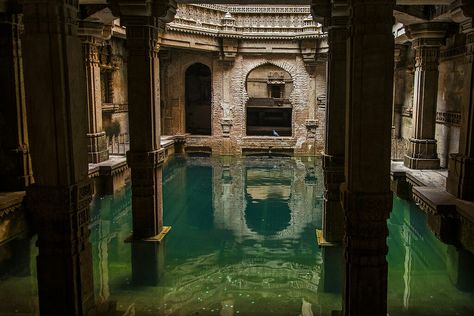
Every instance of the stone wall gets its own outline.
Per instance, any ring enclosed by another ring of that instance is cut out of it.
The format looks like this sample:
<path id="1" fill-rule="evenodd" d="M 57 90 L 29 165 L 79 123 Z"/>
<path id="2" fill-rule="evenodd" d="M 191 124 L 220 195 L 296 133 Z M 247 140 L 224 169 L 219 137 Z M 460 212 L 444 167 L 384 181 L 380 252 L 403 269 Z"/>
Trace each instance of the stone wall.
<path id="1" fill-rule="evenodd" d="M 302 57 L 298 55 L 284 54 L 251 55 L 243 54 L 238 54 L 233 62 L 221 62 L 217 54 L 210 52 L 196 52 L 179 49 L 171 49 L 166 53 L 162 53 L 161 64 L 162 96 L 162 122 L 164 135 L 177 135 L 186 133 L 185 126 L 185 87 L 184 83 L 186 69 L 194 63 L 201 63 L 209 67 L 212 73 L 212 136 L 193 136 L 187 137 L 187 148 L 209 147 L 214 154 L 239 154 L 248 149 L 257 149 L 278 151 L 291 149 L 297 155 L 307 155 L 320 154 L 324 147 L 324 136 L 325 104 L 317 104 L 314 96 L 325 97 L 326 67 L 325 61 L 316 64 L 313 68 L 314 75 L 311 79 Z M 266 64 L 270 64 L 281 68 L 290 74 L 294 86 L 288 97 L 293 107 L 292 137 L 255 136 L 246 136 L 246 118 L 245 105 L 249 98 L 246 88 L 246 78 L 253 69 Z M 307 120 L 316 121 L 317 127 L 310 130 L 307 126 Z"/>

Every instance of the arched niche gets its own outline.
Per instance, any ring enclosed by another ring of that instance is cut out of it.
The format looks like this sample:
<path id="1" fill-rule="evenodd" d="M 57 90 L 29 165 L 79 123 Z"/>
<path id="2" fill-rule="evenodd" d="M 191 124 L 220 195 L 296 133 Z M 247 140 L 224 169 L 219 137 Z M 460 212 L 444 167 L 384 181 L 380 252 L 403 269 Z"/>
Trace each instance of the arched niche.
<path id="1" fill-rule="evenodd" d="M 186 132 L 191 134 L 204 135 L 211 135 L 211 115 L 212 93 L 212 76 L 211 71 L 208 66 L 200 63 L 195 63 L 186 69 L 185 78 L 185 100 L 186 122 Z"/>
<path id="2" fill-rule="evenodd" d="M 292 105 L 290 101 L 290 96 L 293 90 L 293 80 L 290 74 L 282 68 L 272 64 L 265 64 L 255 68 L 249 72 L 246 81 L 246 88 L 249 98 L 246 105 L 246 134 L 250 136 L 292 136 Z"/>

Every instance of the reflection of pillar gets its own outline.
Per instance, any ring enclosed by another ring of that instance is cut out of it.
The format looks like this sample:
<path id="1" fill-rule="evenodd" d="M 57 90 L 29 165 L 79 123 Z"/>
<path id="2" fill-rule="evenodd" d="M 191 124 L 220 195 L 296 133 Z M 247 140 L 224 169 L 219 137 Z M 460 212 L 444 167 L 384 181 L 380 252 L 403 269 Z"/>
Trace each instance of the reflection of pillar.
<path id="1" fill-rule="evenodd" d="M 472 268 L 474 265 L 474 254 L 464 249 L 449 245 L 447 253 L 447 266 L 448 274 L 450 278 L 452 283 L 459 289 L 463 291 L 474 291 L 474 271 Z"/>
<path id="2" fill-rule="evenodd" d="M 345 133 L 345 123 L 346 81 L 347 37 L 348 37 L 347 20 L 347 5 L 332 9 L 332 14 L 341 13 L 336 17 L 332 17 L 328 31 L 329 56 L 328 57 L 328 81 L 327 96 L 326 119 L 326 140 L 325 151 L 323 159 L 323 167 L 325 186 L 324 208 L 323 215 L 323 235 L 326 241 L 331 242 L 341 242 L 344 234 L 344 215 L 340 199 L 340 186 L 344 179 L 344 161 L 345 145 L 343 140 Z"/>
<path id="3" fill-rule="evenodd" d="M 410 296 L 411 290 L 411 277 L 413 260 L 412 249 L 412 239 L 411 216 L 411 204 L 405 202 L 404 215 L 404 220 L 402 228 L 402 234 L 403 244 L 405 249 L 404 266 L 404 270 L 403 279 L 404 283 L 403 304 L 404 309 L 407 310 L 409 309 Z"/>
<path id="4" fill-rule="evenodd" d="M 21 190 L 33 182 L 32 171 L 28 149 L 28 136 L 26 122 L 26 103 L 24 90 L 23 73 L 22 46 L 20 35 L 22 22 L 20 14 L 8 13 L 0 13 L 0 95 L 2 99 L 2 106 L 0 106 L 0 179 L 0 190 Z"/>
<path id="5" fill-rule="evenodd" d="M 466 3 L 463 8 L 462 21 L 470 21 L 470 23 L 464 23 L 464 25 L 471 25 L 471 28 L 465 30 L 466 35 L 467 47 L 465 58 L 464 75 L 464 83 L 462 101 L 462 111 L 461 115 L 462 119 L 458 154 L 451 155 L 448 166 L 447 191 L 452 194 L 461 199 L 474 201 L 474 92 L 474 31 L 473 4 L 469 5 L 470 9 L 470 14 Z"/>
<path id="6" fill-rule="evenodd" d="M 345 215 L 345 277 L 343 315 L 387 315 L 387 263 L 386 258 L 387 250 L 386 239 L 388 234 L 387 221 L 392 204 L 392 195 L 390 191 L 390 165 L 391 119 L 393 80 L 394 39 L 392 33 L 394 0 L 375 0 L 368 2 L 364 0 L 351 0 L 350 35 L 348 51 L 348 99 L 346 103 L 345 182 L 342 189 Z"/>
<path id="7" fill-rule="evenodd" d="M 435 139 L 436 116 L 438 83 L 439 72 L 438 68 L 439 60 L 439 51 L 445 35 L 448 24 L 444 23 L 423 23 L 409 26 L 408 32 L 414 39 L 412 44 L 415 52 L 415 70 L 413 119 L 412 136 L 409 143 L 408 151 L 404 159 L 404 165 L 410 168 L 417 169 L 435 169 L 440 167 L 440 162 L 437 152 L 437 143 Z"/>
<path id="8" fill-rule="evenodd" d="M 99 277 L 99 303 L 107 302 L 110 296 L 109 279 L 109 271 L 108 267 L 109 263 L 108 258 L 108 245 L 110 241 L 110 236 L 109 238 L 110 230 L 110 221 L 100 220 L 99 234 L 98 251 L 99 267 L 98 271 Z"/>
<path id="9" fill-rule="evenodd" d="M 132 243 L 132 278 L 135 285 L 148 286 L 156 286 L 160 280 L 164 270 L 165 254 L 165 240 L 159 243 L 149 242 L 136 242 Z"/>
<path id="10" fill-rule="evenodd" d="M 339 245 L 334 247 L 326 247 L 322 248 L 322 258 L 323 262 L 322 267 L 322 272 L 320 284 L 320 287 L 323 292 L 330 293 L 334 293 L 338 294 L 341 293 L 342 286 L 343 266 L 342 262 L 343 260 L 343 249 Z"/>
<path id="11" fill-rule="evenodd" d="M 28 207 L 32 212 L 38 235 L 37 243 L 39 250 L 37 261 L 38 292 L 41 315 L 85 315 L 90 312 L 94 303 L 91 246 L 89 240 L 89 205 L 93 188 L 88 178 L 87 145 L 87 117 L 85 77 L 81 52 L 81 44 L 77 34 L 78 3 L 65 0 L 24 0 L 23 5 L 25 32 L 23 39 L 25 72 L 25 89 L 27 98 L 28 122 L 31 154 L 35 178 L 35 185 L 29 187 L 27 194 Z"/>
<path id="12" fill-rule="evenodd" d="M 128 65 L 128 86 L 130 149 L 127 153 L 127 162 L 131 169 L 132 191 L 133 239 L 142 239 L 157 236 L 163 229 L 162 198 L 162 164 L 164 160 L 164 151 L 161 147 L 160 140 L 160 98 L 158 46 L 158 36 L 160 17 L 165 16 L 170 8 L 165 1 L 155 1 L 152 7 L 148 1 L 133 2 L 117 0 L 111 2 L 115 16 L 120 16 L 121 20 L 127 28 Z"/>
<path id="13" fill-rule="evenodd" d="M 102 126 L 102 110 L 101 87 L 99 52 L 99 46 L 103 44 L 102 39 L 104 24 L 87 21 L 81 21 L 81 27 L 80 29 L 85 67 L 87 91 L 88 115 L 88 120 L 89 126 L 87 135 L 88 139 L 88 155 L 89 163 L 99 163 L 108 159 L 109 156 L 106 139 L 106 135 Z"/>

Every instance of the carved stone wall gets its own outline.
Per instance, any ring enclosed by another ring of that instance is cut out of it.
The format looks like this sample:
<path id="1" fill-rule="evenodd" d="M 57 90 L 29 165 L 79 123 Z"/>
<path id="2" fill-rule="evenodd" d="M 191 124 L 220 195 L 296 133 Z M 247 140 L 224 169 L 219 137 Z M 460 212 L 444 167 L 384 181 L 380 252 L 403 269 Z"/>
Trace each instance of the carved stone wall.
<path id="1" fill-rule="evenodd" d="M 216 154 L 240 154 L 247 149 L 257 149 L 288 150 L 297 155 L 305 155 L 320 154 L 324 147 L 324 133 L 325 107 L 310 101 L 310 95 L 321 97 L 325 94 L 325 83 L 326 71 L 325 62 L 317 63 L 313 71 L 316 82 L 315 87 L 316 93 L 310 85 L 310 75 L 301 56 L 277 54 L 269 54 L 260 56 L 239 54 L 231 64 L 220 61 L 217 55 L 211 52 L 195 52 L 178 49 L 171 49 L 167 60 L 162 59 L 161 76 L 164 84 L 162 103 L 162 108 L 163 135 L 185 134 L 185 98 L 184 75 L 189 66 L 195 63 L 201 63 L 208 66 L 212 73 L 212 136 L 188 136 L 187 141 L 187 147 L 208 147 Z M 246 136 L 246 110 L 245 106 L 249 98 L 246 88 L 246 80 L 249 73 L 254 69 L 264 64 L 270 64 L 281 68 L 290 74 L 294 86 L 289 96 L 293 108 L 292 137 L 253 136 Z M 310 131 L 307 125 L 307 120 L 316 120 L 314 133 Z M 314 107 L 312 115 L 310 107 Z"/>

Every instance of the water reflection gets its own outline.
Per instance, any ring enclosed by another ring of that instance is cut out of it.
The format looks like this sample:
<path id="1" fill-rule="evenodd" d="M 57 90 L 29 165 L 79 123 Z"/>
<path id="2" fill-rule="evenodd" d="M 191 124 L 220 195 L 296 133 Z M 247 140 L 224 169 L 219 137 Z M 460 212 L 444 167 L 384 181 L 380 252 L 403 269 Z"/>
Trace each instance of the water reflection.
<path id="1" fill-rule="evenodd" d="M 91 212 L 91 226 L 93 253 L 95 296 L 99 303 L 114 302 L 119 315 L 331 315 L 331 311 L 341 309 L 342 262 L 342 248 L 317 249 L 314 228 L 321 228 L 322 188 L 320 160 L 284 159 L 223 159 L 193 158 L 188 160 L 174 159 L 165 168 L 163 182 L 165 224 L 173 227 L 166 239 L 166 245 L 139 246 L 123 243 L 131 233 L 131 193 L 129 187 L 113 196 L 96 197 Z M 389 224 L 390 234 L 388 239 L 389 285 L 389 315 L 474 315 L 474 295 L 465 285 L 473 271 L 472 265 L 467 267 L 457 263 L 470 262 L 466 254 L 437 240 L 428 228 L 424 214 L 412 203 L 395 198 Z M 35 270 L 36 247 L 30 239 L 11 248 L 0 248 L 0 306 L 2 311 L 12 314 L 17 310 L 26 315 L 37 315 L 37 300 Z M 11 264 L 16 269 L 6 269 L 7 258 L 15 258 Z M 17 251 L 18 255 L 7 257 L 8 251 Z"/>

